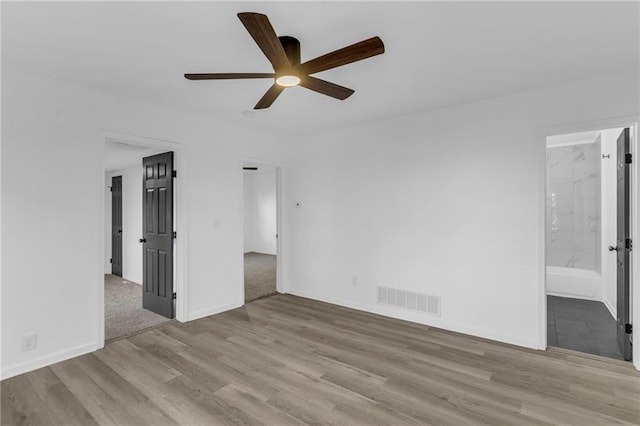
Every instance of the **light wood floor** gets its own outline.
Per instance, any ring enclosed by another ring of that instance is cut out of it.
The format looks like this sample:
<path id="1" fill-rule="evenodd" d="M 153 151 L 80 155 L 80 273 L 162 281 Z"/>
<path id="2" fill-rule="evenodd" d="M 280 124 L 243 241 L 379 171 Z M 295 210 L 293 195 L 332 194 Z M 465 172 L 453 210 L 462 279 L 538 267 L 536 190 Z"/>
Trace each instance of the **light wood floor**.
<path id="1" fill-rule="evenodd" d="M 245 307 L 185 324 L 171 322 L 134 336 L 110 343 L 102 350 L 3 381 L 2 386 L 2 424 L 116 424 L 120 425 L 209 424 L 390 424 L 574 424 L 578 425 L 640 423 L 640 376 L 629 364 L 577 356 L 569 353 L 532 351 L 291 296 L 281 295 L 252 302 Z"/>

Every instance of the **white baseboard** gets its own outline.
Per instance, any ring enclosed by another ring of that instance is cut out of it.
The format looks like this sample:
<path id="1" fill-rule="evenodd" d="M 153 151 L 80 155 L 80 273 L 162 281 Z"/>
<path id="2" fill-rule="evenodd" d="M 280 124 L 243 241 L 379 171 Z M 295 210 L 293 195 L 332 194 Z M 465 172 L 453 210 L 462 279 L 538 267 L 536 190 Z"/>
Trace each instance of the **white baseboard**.
<path id="1" fill-rule="evenodd" d="M 286 293 L 297 296 L 307 298 L 380 315 L 425 325 L 469 335 L 532 349 L 546 350 L 538 346 L 537 337 L 531 340 L 522 339 L 515 337 L 505 335 L 488 330 L 456 324 L 449 323 L 439 318 L 403 310 L 401 311 L 380 305 L 349 301 L 326 297 L 304 291 L 293 289 L 288 289 Z"/>
<path id="2" fill-rule="evenodd" d="M 0 375 L 0 379 L 4 380 L 14 376 L 38 369 L 59 362 L 95 351 L 98 348 L 96 342 L 77 346 L 73 348 L 60 351 L 22 363 L 2 368 Z"/>
<path id="3" fill-rule="evenodd" d="M 277 252 L 275 251 L 264 251 L 248 250 L 250 251 L 245 251 L 244 254 L 254 253 L 256 254 L 260 254 L 277 256 Z"/>
<path id="4" fill-rule="evenodd" d="M 581 296 L 571 295 L 553 292 L 547 292 L 547 295 L 552 296 L 560 297 L 595 301 L 603 303 L 610 313 L 612 315 L 613 319 L 617 319 L 617 311 L 616 307 L 612 305 L 610 301 L 605 298 L 600 299 L 600 298 Z"/>
<path id="5" fill-rule="evenodd" d="M 605 298 L 603 298 L 602 302 L 607 308 L 612 316 L 614 320 L 617 320 L 617 307 L 613 306 L 609 300 Z"/>
<path id="6" fill-rule="evenodd" d="M 586 296 L 572 294 L 560 293 L 562 292 L 547 291 L 546 294 L 548 296 L 553 296 L 557 297 L 568 298 L 593 301 L 602 302 L 601 298 L 596 297 Z"/>
<path id="7" fill-rule="evenodd" d="M 101 348 L 95 342 L 78 346 L 69 349 L 60 351 L 41 357 L 11 366 L 3 367 L 0 372 L 0 379 L 2 380 L 40 368 L 75 357 L 88 353 L 93 352 Z M 201 310 L 190 312 L 188 316 L 188 321 L 194 320 L 219 313 L 223 312 L 243 306 L 244 302 L 237 302 L 235 303 L 221 305 Z"/>
<path id="8" fill-rule="evenodd" d="M 226 304 L 199 310 L 188 313 L 187 317 L 187 321 L 191 321 L 230 310 L 238 308 L 244 305 L 243 301 L 234 303 Z"/>
<path id="9" fill-rule="evenodd" d="M 123 276 L 122 278 L 134 284 L 136 284 L 142 286 L 142 279 L 134 279 L 126 277 Z"/>

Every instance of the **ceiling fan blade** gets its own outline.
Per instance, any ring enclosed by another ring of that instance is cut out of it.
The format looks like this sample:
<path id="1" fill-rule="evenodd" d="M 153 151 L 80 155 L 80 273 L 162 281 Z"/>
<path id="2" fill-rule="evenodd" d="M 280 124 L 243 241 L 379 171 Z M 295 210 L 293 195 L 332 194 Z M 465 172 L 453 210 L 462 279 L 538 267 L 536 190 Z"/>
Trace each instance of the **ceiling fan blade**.
<path id="1" fill-rule="evenodd" d="M 270 107 L 272 104 L 285 88 L 284 87 L 274 83 L 258 102 L 253 109 L 264 109 Z"/>
<path id="2" fill-rule="evenodd" d="M 266 78 L 274 78 L 276 74 L 270 73 L 203 73 L 201 74 L 185 74 L 184 77 L 190 80 L 208 80 L 231 79 L 243 79 Z"/>
<path id="3" fill-rule="evenodd" d="M 382 40 L 378 37 L 375 37 L 359 42 L 316 58 L 308 61 L 295 68 L 304 74 L 311 74 L 323 71 L 358 61 L 384 53 L 385 49 Z"/>
<path id="4" fill-rule="evenodd" d="M 268 17 L 262 14 L 249 12 L 238 13 L 239 18 L 256 43 L 273 66 L 274 70 L 278 70 L 284 68 L 289 68 L 290 64 L 288 58 L 282 45 L 269 21 Z"/>
<path id="5" fill-rule="evenodd" d="M 302 77 L 299 85 L 308 89 L 340 100 L 344 100 L 353 94 L 354 90 L 317 78 L 309 76 Z"/>

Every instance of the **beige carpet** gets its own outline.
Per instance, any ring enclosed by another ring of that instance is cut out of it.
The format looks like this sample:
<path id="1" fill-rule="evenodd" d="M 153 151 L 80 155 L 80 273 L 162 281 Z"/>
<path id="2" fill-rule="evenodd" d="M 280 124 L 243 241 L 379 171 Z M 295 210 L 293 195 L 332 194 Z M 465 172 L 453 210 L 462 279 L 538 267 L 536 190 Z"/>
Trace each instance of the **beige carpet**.
<path id="1" fill-rule="evenodd" d="M 247 302 L 271 295 L 276 293 L 276 256 L 252 252 L 244 254 L 245 291 L 245 302 Z"/>
<path id="2" fill-rule="evenodd" d="M 124 279 L 118 276 L 105 274 L 105 340 L 108 340 L 132 334 L 167 321 L 169 321 L 169 319 L 142 308 L 142 286 Z"/>

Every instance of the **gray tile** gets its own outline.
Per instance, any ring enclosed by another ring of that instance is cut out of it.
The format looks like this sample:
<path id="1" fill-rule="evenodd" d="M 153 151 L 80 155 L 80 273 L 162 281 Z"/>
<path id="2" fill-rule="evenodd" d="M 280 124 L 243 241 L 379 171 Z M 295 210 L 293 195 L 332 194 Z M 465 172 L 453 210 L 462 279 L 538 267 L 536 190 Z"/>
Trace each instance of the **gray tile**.
<path id="1" fill-rule="evenodd" d="M 599 302 L 576 299 L 547 296 L 547 343 L 551 346 L 555 346 L 608 357 L 616 359 L 622 359 L 622 355 L 618 347 L 616 336 L 616 323 L 605 306 Z"/>
<path id="2" fill-rule="evenodd" d="M 556 321 L 559 319 L 567 319 L 571 320 L 582 321 L 584 317 L 582 309 L 576 307 L 565 306 L 559 307 L 554 308 L 554 317 Z"/>
<path id="3" fill-rule="evenodd" d="M 558 334 L 558 346 L 562 348 L 574 350 L 583 352 L 593 354 L 599 355 L 600 353 L 596 347 L 587 339 L 578 337 L 569 336 Z"/>
<path id="4" fill-rule="evenodd" d="M 547 322 L 548 326 L 550 324 L 554 325 L 555 323 L 555 316 L 553 310 L 548 310 L 547 315 Z"/>
<path id="5" fill-rule="evenodd" d="M 611 321 L 607 321 L 599 320 L 591 318 L 587 318 L 585 321 L 591 333 L 598 336 L 598 339 L 607 337 L 616 336 L 616 326 L 615 322 Z"/>
<path id="6" fill-rule="evenodd" d="M 559 335 L 565 335 L 569 336 L 589 338 L 591 333 L 589 328 L 584 320 L 575 320 L 571 319 L 557 318 L 555 326 L 556 326 L 556 330 Z"/>
<path id="7" fill-rule="evenodd" d="M 617 344 L 617 341 L 612 343 L 607 343 L 603 345 L 599 343 L 596 346 L 597 351 L 598 349 L 599 355 L 608 357 L 621 360 L 624 360 L 624 357 Z"/>
<path id="8" fill-rule="evenodd" d="M 555 327 L 549 327 L 548 325 L 547 330 L 547 345 L 550 346 L 558 346 L 558 339 Z"/>
<path id="9" fill-rule="evenodd" d="M 581 308 L 583 315 L 587 318 L 596 318 L 604 321 L 609 320 L 613 320 L 613 319 L 607 308 L 602 303 L 598 303 L 598 304 L 594 306 L 590 306 Z"/>

